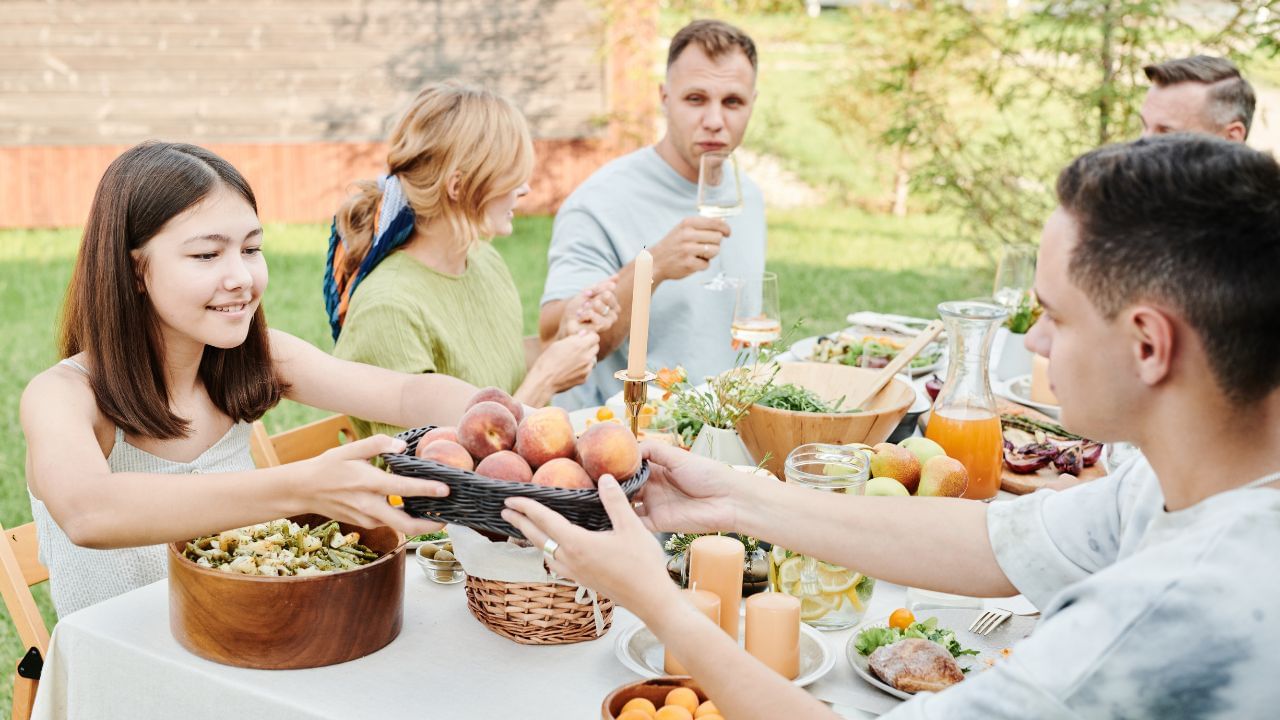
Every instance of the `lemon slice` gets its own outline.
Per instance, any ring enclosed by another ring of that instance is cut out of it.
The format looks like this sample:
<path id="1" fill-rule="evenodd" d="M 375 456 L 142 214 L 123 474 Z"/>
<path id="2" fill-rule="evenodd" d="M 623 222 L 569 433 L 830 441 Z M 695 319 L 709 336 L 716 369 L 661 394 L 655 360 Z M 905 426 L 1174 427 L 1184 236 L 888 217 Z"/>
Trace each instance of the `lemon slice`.
<path id="1" fill-rule="evenodd" d="M 773 562 L 776 565 L 781 565 L 788 559 L 787 552 L 784 548 L 774 545 L 770 551 Z"/>
<path id="2" fill-rule="evenodd" d="M 800 580 L 804 558 L 801 556 L 794 556 L 781 563 L 778 567 L 778 578 L 782 586 L 789 586 L 798 584 Z"/>
<path id="3" fill-rule="evenodd" d="M 816 569 L 820 588 L 823 593 L 836 594 L 842 594 L 847 590 L 853 587 L 861 575 L 854 571 L 830 565 L 826 563 L 820 563 Z"/>
<path id="4" fill-rule="evenodd" d="M 805 621 L 817 620 L 825 616 L 839 607 L 843 595 L 823 595 L 806 597 L 801 600 L 801 619 Z"/>
<path id="5" fill-rule="evenodd" d="M 862 601 L 858 596 L 858 587 L 863 577 L 861 573 L 856 573 L 855 578 L 851 585 L 847 590 L 845 595 L 857 612 L 861 613 L 866 611 Z"/>

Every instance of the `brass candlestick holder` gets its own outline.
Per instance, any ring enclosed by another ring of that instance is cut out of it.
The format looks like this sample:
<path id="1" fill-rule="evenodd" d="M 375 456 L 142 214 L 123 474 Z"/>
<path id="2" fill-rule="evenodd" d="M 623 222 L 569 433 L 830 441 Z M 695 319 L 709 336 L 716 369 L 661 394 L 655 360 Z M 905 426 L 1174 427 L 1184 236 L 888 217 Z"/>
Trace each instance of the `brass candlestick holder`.
<path id="1" fill-rule="evenodd" d="M 642 378 L 631 378 L 626 369 L 615 372 L 615 377 L 623 382 L 624 389 L 623 397 L 630 420 L 630 427 L 634 435 L 639 439 L 639 418 L 643 407 L 647 400 L 647 384 L 657 377 L 655 373 L 646 371 Z"/>

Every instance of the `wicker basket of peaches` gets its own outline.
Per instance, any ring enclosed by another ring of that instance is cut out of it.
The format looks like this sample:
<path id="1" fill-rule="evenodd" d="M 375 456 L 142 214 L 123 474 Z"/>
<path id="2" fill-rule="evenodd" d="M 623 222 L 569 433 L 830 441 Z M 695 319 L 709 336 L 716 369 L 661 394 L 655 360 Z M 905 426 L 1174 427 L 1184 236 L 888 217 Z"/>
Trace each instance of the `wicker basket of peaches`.
<path id="1" fill-rule="evenodd" d="M 589 531 L 612 528 L 595 485 L 603 474 L 613 474 L 629 499 L 637 494 L 648 477 L 648 464 L 642 461 L 636 439 L 629 430 L 615 423 L 599 423 L 576 438 L 567 411 L 549 406 L 524 414 L 522 406 L 499 388 L 485 388 L 475 395 L 456 427 L 422 427 L 398 434 L 408 445 L 401 453 L 381 455 L 391 473 L 440 481 L 451 487 L 445 498 L 403 497 L 403 510 L 417 517 L 464 526 L 493 535 L 523 540 L 523 536 L 500 516 L 507 497 L 531 497 Z M 593 595 L 589 599 L 565 581 L 513 583 L 477 577 L 460 556 L 468 576 L 466 583 L 469 609 L 488 628 L 519 643 L 558 644 L 592 639 L 608 628 L 613 603 Z"/>
<path id="2" fill-rule="evenodd" d="M 425 427 L 408 430 L 396 436 L 407 442 L 405 451 L 381 455 L 391 473 L 434 480 L 450 485 L 450 494 L 446 498 L 403 497 L 404 510 L 417 517 L 462 525 L 479 530 L 522 539 L 518 530 L 500 518 L 506 498 L 514 495 L 529 496 L 563 515 L 573 523 L 592 531 L 612 528 L 594 485 L 603 474 L 613 474 L 629 498 L 637 494 L 649 475 L 647 463 L 641 461 L 637 440 L 623 426 L 604 422 L 593 426 L 577 438 L 566 411 L 549 406 L 524 415 L 522 406 L 499 388 L 485 388 L 473 396 L 457 427 Z"/>

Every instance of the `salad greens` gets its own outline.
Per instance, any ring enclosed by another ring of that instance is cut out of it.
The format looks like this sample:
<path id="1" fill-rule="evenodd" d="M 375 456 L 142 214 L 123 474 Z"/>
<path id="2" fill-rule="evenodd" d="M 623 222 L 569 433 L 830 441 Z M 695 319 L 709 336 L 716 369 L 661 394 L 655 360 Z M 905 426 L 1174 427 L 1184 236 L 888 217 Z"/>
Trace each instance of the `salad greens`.
<path id="1" fill-rule="evenodd" d="M 435 541 L 445 539 L 448 537 L 446 532 L 442 530 L 434 533 L 412 536 L 407 538 L 407 541 L 412 542 Z"/>
<path id="2" fill-rule="evenodd" d="M 893 644 L 905 638 L 918 638 L 935 642 L 948 650 L 953 657 L 959 657 L 963 655 L 979 655 L 977 650 L 963 648 L 956 638 L 954 631 L 937 627 L 938 621 L 937 617 L 931 617 L 926 620 L 914 623 L 903 630 L 890 627 L 876 627 L 868 628 L 859 633 L 855 640 L 855 649 L 862 655 L 867 656 L 879 647 Z"/>
<path id="3" fill-rule="evenodd" d="M 844 401 L 843 395 L 832 405 L 825 402 L 812 391 L 790 383 L 781 385 L 774 385 L 756 402 L 767 407 L 795 412 L 834 413 L 849 412 L 856 412 L 856 409 L 840 409 Z"/>

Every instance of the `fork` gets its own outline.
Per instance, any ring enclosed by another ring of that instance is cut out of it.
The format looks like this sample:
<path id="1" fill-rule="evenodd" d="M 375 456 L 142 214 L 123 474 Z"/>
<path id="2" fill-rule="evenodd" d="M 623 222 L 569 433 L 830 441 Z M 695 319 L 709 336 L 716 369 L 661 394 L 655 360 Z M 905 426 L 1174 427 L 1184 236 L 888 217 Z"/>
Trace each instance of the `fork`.
<path id="1" fill-rule="evenodd" d="M 991 608 L 980 614 L 970 626 L 968 631 L 981 636 L 987 636 L 1011 617 L 1014 613 L 1009 610 L 998 608 Z"/>

